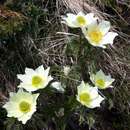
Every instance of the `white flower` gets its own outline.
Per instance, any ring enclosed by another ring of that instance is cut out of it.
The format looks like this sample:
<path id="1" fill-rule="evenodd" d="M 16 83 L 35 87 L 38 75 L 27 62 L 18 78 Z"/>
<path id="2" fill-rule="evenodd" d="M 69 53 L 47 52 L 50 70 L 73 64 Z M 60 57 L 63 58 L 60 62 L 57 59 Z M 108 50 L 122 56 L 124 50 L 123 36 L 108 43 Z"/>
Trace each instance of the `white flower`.
<path id="1" fill-rule="evenodd" d="M 114 87 L 110 85 L 114 82 L 115 79 L 111 78 L 111 76 L 109 75 L 105 75 L 103 71 L 101 70 L 99 71 L 95 74 L 90 75 L 90 78 L 93 83 L 100 89 L 105 89 L 109 87 Z"/>
<path id="2" fill-rule="evenodd" d="M 39 89 L 45 88 L 52 79 L 52 78 L 53 77 L 49 76 L 49 72 L 50 68 L 48 67 L 45 71 L 44 68 L 42 65 L 40 66 L 36 69 L 35 70 L 28 68 L 25 69 L 25 74 L 19 74 L 17 75 L 18 79 L 20 79 L 22 81 L 18 87 L 21 88 L 23 88 L 30 92 L 33 91 L 35 91 Z"/>
<path id="3" fill-rule="evenodd" d="M 53 88 L 54 88 L 60 92 L 62 93 L 66 90 L 64 90 L 64 86 L 60 84 L 62 83 L 60 82 L 54 82 L 51 84 Z"/>
<path id="4" fill-rule="evenodd" d="M 97 18 L 93 16 L 95 15 L 92 13 L 88 13 L 86 16 L 83 12 L 79 12 L 77 15 L 70 13 L 67 14 L 67 17 L 63 17 L 64 22 L 63 20 L 62 23 L 64 23 L 68 25 L 69 27 L 76 28 L 81 27 L 79 28 L 85 27 L 92 23 L 92 22 L 97 20 Z"/>
<path id="5" fill-rule="evenodd" d="M 98 21 L 94 22 L 90 25 L 89 25 L 87 29 L 85 28 L 82 29 L 83 32 L 86 38 L 90 43 L 91 44 L 94 46 L 103 47 L 101 48 L 106 48 L 107 43 L 108 44 L 111 44 L 112 46 L 114 38 L 118 35 L 117 33 L 113 32 L 108 32 L 110 28 L 110 22 L 106 21 L 102 21 L 99 23 L 96 22 Z"/>
<path id="6" fill-rule="evenodd" d="M 9 101 L 2 107 L 6 109 L 8 114 L 7 115 L 8 117 L 12 117 L 16 118 L 24 124 L 31 118 L 33 114 L 36 110 L 37 101 L 36 103 L 36 101 L 39 95 L 40 94 L 33 94 L 25 92 L 21 89 L 18 89 L 20 90 L 16 93 L 11 92 L 10 94 L 10 98 Z"/>
<path id="7" fill-rule="evenodd" d="M 66 77 L 69 73 L 71 69 L 69 66 L 64 66 L 63 69 L 64 74 Z"/>
<path id="8" fill-rule="evenodd" d="M 98 90 L 97 87 L 92 87 L 88 84 L 85 84 L 82 80 L 82 83 L 78 86 L 77 90 L 78 89 L 77 99 L 81 104 L 87 106 L 85 107 L 91 108 L 100 107 L 100 103 L 104 100 L 104 98 L 98 94 Z"/>

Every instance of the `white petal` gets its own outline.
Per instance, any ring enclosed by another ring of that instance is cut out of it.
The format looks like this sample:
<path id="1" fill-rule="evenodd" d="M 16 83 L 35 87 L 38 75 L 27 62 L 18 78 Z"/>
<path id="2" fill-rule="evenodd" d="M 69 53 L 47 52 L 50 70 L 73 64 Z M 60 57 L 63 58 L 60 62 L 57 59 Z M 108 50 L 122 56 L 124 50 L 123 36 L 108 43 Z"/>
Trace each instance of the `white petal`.
<path id="1" fill-rule="evenodd" d="M 80 11 L 77 15 L 78 16 L 85 16 L 85 14 L 84 13 Z"/>
<path id="2" fill-rule="evenodd" d="M 98 47 L 100 47 L 104 49 L 107 47 L 103 45 L 99 45 Z"/>
<path id="3" fill-rule="evenodd" d="M 79 26 L 76 26 L 73 22 L 75 21 L 76 17 L 76 15 L 69 13 L 68 12 L 67 17 L 62 17 L 63 20 L 65 20 L 61 22 L 65 24 L 66 24 L 70 27 L 71 27 L 75 28 Z"/>
<path id="4" fill-rule="evenodd" d="M 113 88 L 115 86 L 110 85 L 109 88 Z"/>
<path id="5" fill-rule="evenodd" d="M 101 44 L 104 45 L 109 44 L 113 44 L 114 39 L 118 34 L 114 32 L 108 32 L 104 37 Z"/>
<path id="6" fill-rule="evenodd" d="M 109 86 L 116 80 L 112 78 L 111 78 L 110 74 L 108 77 L 107 75 L 105 81 L 106 79 L 105 83 L 106 81 L 106 87 L 112 87 L 114 86 Z"/>
<path id="7" fill-rule="evenodd" d="M 45 71 L 44 75 L 47 77 L 49 75 L 50 67 L 48 67 Z"/>
<path id="8" fill-rule="evenodd" d="M 33 69 L 29 68 L 25 68 L 25 72 L 26 74 L 30 74 L 31 75 L 35 73 L 35 71 Z"/>
<path id="9" fill-rule="evenodd" d="M 56 89 L 60 92 L 64 92 L 65 91 L 63 85 L 62 87 L 61 82 L 54 82 L 50 85 L 52 85 L 52 87 Z"/>
<path id="10" fill-rule="evenodd" d="M 98 24 L 97 20 L 95 20 L 90 24 L 89 25 L 87 28 L 89 29 L 87 31 L 89 32 L 94 31 L 97 27 L 98 29 Z"/>
<path id="11" fill-rule="evenodd" d="M 22 123 L 22 124 L 26 124 L 27 121 L 31 119 L 32 116 L 36 110 L 36 104 L 34 108 L 34 105 L 30 112 L 24 114 L 20 117 L 18 117 L 18 120 L 23 122 Z"/>
<path id="12" fill-rule="evenodd" d="M 6 103 L 3 107 L 4 108 L 7 110 L 7 116 L 10 117 L 18 117 L 22 115 L 22 114 L 23 113 L 19 112 L 18 103 L 15 101 L 17 100 L 16 98 L 14 103 L 12 100 Z"/>
<path id="13" fill-rule="evenodd" d="M 32 85 L 27 84 L 23 83 L 19 83 L 21 84 L 16 87 L 21 88 L 23 88 L 27 90 L 28 92 L 32 92 L 37 90 L 39 88 L 33 87 L 32 86 Z"/>
<path id="14" fill-rule="evenodd" d="M 28 75 L 26 74 L 21 75 L 23 74 L 17 74 L 17 78 L 21 80 L 23 82 L 29 83 L 31 80 L 31 76 L 34 76 L 29 74 Z"/>
<path id="15" fill-rule="evenodd" d="M 26 123 L 30 118 L 31 120 L 32 115 L 24 115 L 18 118 L 19 121 L 22 121 L 22 124 L 26 124 Z"/>
<path id="16" fill-rule="evenodd" d="M 44 68 L 42 64 L 41 66 L 39 66 L 35 71 L 38 73 L 42 73 L 40 72 L 44 73 Z"/>
<path id="17" fill-rule="evenodd" d="M 66 18 L 63 19 L 66 21 L 61 21 L 61 23 L 65 24 L 72 28 L 77 28 L 79 26 L 74 25 L 73 22 Z"/>
<path id="18" fill-rule="evenodd" d="M 76 96 L 77 101 L 81 102 L 80 101 L 79 94 L 77 95 Z"/>
<path id="19" fill-rule="evenodd" d="M 105 74 L 104 73 L 101 69 L 96 73 L 96 79 L 104 79 Z"/>
<path id="20" fill-rule="evenodd" d="M 19 118 L 17 117 L 24 115 L 22 113 L 16 110 L 12 111 L 7 110 L 10 112 L 7 113 L 7 117 L 12 117 Z"/>
<path id="21" fill-rule="evenodd" d="M 105 99 L 103 97 L 99 95 L 96 99 L 92 101 L 88 107 L 91 108 L 93 108 L 100 107 L 100 103 Z"/>
<path id="22" fill-rule="evenodd" d="M 86 85 L 84 81 L 82 81 L 80 85 L 77 87 L 78 93 L 79 94 L 83 92 L 84 90 L 86 92 L 87 91 L 88 93 L 89 89 L 88 91 L 89 85 L 87 83 Z"/>
<path id="23" fill-rule="evenodd" d="M 48 76 L 47 81 L 48 83 L 52 80 L 54 79 L 50 76 Z"/>
<path id="24" fill-rule="evenodd" d="M 76 16 L 76 15 L 71 13 L 67 13 L 67 17 L 70 18 L 74 19 Z"/>
<path id="25" fill-rule="evenodd" d="M 95 15 L 93 13 L 89 13 L 85 16 L 88 23 L 88 25 L 94 23 L 92 22 L 96 22 L 98 18 L 93 16 Z"/>
<path id="26" fill-rule="evenodd" d="M 42 86 L 38 88 L 45 88 L 52 79 L 53 81 L 53 78 L 51 76 L 47 76 L 45 80 L 47 81 L 44 81 L 42 85 L 40 85 Z"/>
<path id="27" fill-rule="evenodd" d="M 98 91 L 97 87 L 91 87 L 90 94 L 92 99 L 96 99 L 98 96 Z"/>
<path id="28" fill-rule="evenodd" d="M 108 34 L 108 32 L 110 28 L 110 22 L 108 21 L 104 21 L 104 20 L 100 22 L 98 26 L 100 30 L 103 34 L 104 36 L 107 32 Z"/>
<path id="29" fill-rule="evenodd" d="M 24 93 L 23 89 L 19 89 L 17 93 L 17 95 L 16 95 L 18 100 L 25 99 L 25 100 L 30 102 L 31 101 L 33 100 L 33 97 L 31 93 L 25 92 Z"/>
<path id="30" fill-rule="evenodd" d="M 21 80 L 22 81 L 26 80 L 26 75 L 21 74 L 17 74 L 17 78 Z"/>

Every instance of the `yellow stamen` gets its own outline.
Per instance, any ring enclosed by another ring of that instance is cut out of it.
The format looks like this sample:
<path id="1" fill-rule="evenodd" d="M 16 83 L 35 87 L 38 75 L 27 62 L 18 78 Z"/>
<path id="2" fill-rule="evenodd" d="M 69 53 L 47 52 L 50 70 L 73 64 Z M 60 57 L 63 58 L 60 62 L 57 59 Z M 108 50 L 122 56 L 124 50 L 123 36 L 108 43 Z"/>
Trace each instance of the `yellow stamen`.
<path id="1" fill-rule="evenodd" d="M 96 85 L 101 88 L 104 88 L 105 86 L 105 81 L 103 79 L 99 79 L 96 81 Z"/>
<path id="2" fill-rule="evenodd" d="M 91 101 L 91 97 L 89 93 L 81 93 L 80 96 L 80 101 L 86 104 L 89 104 Z"/>
<path id="3" fill-rule="evenodd" d="M 78 24 L 82 26 L 86 24 L 86 21 L 84 17 L 82 16 L 78 16 L 77 18 L 77 22 L 80 23 Z"/>
<path id="4" fill-rule="evenodd" d="M 34 76 L 32 79 L 32 85 L 36 87 L 42 84 L 43 83 L 43 79 L 39 76 Z"/>
<path id="5" fill-rule="evenodd" d="M 103 35 L 102 34 L 99 30 L 96 30 L 89 32 L 88 35 L 91 41 L 95 43 L 95 44 L 99 44 L 99 43 L 102 39 Z"/>
<path id="6" fill-rule="evenodd" d="M 28 102 L 24 101 L 22 101 L 19 106 L 20 111 L 24 113 L 26 113 L 30 111 L 31 110 L 31 106 Z"/>

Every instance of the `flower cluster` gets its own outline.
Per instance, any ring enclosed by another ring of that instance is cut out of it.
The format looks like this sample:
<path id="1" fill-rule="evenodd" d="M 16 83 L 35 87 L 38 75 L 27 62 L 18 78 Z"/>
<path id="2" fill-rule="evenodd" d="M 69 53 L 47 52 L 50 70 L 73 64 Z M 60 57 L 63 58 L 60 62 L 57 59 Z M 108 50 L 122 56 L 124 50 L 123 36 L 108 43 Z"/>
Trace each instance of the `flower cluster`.
<path id="1" fill-rule="evenodd" d="M 39 93 L 37 94 L 33 94 L 31 93 L 39 89 L 45 88 L 48 84 L 53 78 L 50 76 L 49 75 L 49 69 L 51 68 L 47 68 L 46 71 L 42 65 L 36 69 L 34 70 L 30 68 L 26 68 L 25 70 L 25 74 L 18 74 L 17 76 L 21 81 L 20 85 L 17 87 L 20 88 L 17 93 L 10 92 L 10 98 L 8 102 L 3 106 L 7 111 L 8 112 L 7 116 L 16 118 L 24 124 L 30 119 L 35 111 L 36 111 L 37 99 L 39 95 Z"/>
<path id="2" fill-rule="evenodd" d="M 95 86 L 96 87 L 91 86 L 83 81 L 82 82 L 78 87 L 77 89 L 78 93 L 77 96 L 77 100 L 82 104 L 89 108 L 93 108 L 101 106 L 100 105 L 100 103 L 105 99 L 98 93 L 98 89 L 105 89 L 113 86 L 110 85 L 114 82 L 114 80 L 109 74 L 108 76 L 104 74 L 105 73 L 101 70 L 99 71 L 95 74 L 91 74 L 90 77 L 90 79 Z"/>
<path id="3" fill-rule="evenodd" d="M 25 68 L 25 74 L 18 74 L 17 77 L 20 81 L 20 83 L 18 86 L 19 89 L 17 93 L 12 92 L 10 93 L 10 97 L 8 102 L 3 106 L 7 111 L 8 112 L 7 116 L 16 118 L 24 124 L 30 119 L 36 110 L 38 95 L 39 97 L 39 92 L 38 94 L 36 90 L 43 89 L 54 79 L 49 75 L 49 72 L 50 68 L 45 69 L 42 65 L 37 68 L 38 69 Z M 85 37 L 91 45 L 100 47 L 105 48 L 107 44 L 112 44 L 114 39 L 117 35 L 117 33 L 113 32 L 109 32 L 110 28 L 110 22 L 102 20 L 98 19 L 100 18 L 95 17 L 93 13 L 90 13 L 86 15 L 81 12 L 76 15 L 72 14 L 71 13 L 67 14 L 67 17 L 63 17 L 63 21 L 62 22 L 73 28 L 81 28 L 82 31 Z M 114 79 L 109 75 L 105 75 L 103 71 L 101 70 L 94 74 L 90 74 L 90 80 L 91 80 L 94 87 L 83 81 L 81 83 L 77 88 L 77 93 L 76 97 L 79 102 L 83 105 L 89 108 L 92 108 L 99 107 L 101 102 L 105 99 L 101 96 L 98 89 L 105 89 L 109 87 L 113 87 L 111 85 L 114 81 Z M 54 82 L 50 85 L 54 88 L 63 93 L 65 88 L 60 82 Z M 71 70 L 71 68 L 67 66 L 66 65 L 63 69 L 64 75 L 67 77 Z"/>
<path id="4" fill-rule="evenodd" d="M 95 17 L 93 13 L 88 13 L 86 16 L 84 13 L 80 12 L 76 15 L 69 13 L 68 12 L 67 17 L 63 17 L 63 19 L 62 23 L 64 23 L 68 25 L 69 27 L 76 28 L 81 28 L 82 31 L 85 37 L 89 42 L 91 45 L 99 47 L 106 48 L 106 45 L 109 44 L 113 44 L 113 41 L 114 39 L 118 34 L 114 32 L 109 32 L 111 26 L 109 21 L 101 20 L 97 17 Z"/>
<path id="5" fill-rule="evenodd" d="M 108 44 L 112 45 L 113 43 L 114 38 L 118 35 L 117 33 L 110 31 L 111 26 L 109 21 L 102 20 L 97 17 L 92 13 L 89 13 L 85 15 L 83 12 L 79 12 L 77 15 L 70 13 L 67 14 L 67 16 L 61 18 L 64 20 L 61 22 L 72 28 L 81 28 L 82 31 L 85 37 L 90 44 L 96 47 L 106 48 L 107 43 Z M 98 93 L 98 89 L 105 89 L 109 87 L 113 87 L 111 85 L 114 81 L 114 80 L 109 74 L 108 76 L 104 74 L 105 73 L 101 70 L 96 73 L 97 74 L 92 74 L 90 75 L 90 79 L 95 86 L 96 87 L 93 87 L 83 81 L 82 82 L 78 87 L 77 89 L 78 93 L 77 95 L 77 99 L 81 104 L 87 106 L 85 107 L 92 108 L 99 107 L 103 99 L 104 101 L 104 98 Z"/>

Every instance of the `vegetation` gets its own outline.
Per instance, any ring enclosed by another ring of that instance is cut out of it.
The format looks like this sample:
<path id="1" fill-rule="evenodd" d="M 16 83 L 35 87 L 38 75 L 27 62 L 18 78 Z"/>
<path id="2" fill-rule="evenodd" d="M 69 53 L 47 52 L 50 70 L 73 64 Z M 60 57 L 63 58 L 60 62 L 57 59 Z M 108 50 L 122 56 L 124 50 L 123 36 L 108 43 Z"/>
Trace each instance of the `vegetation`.
<path id="1" fill-rule="evenodd" d="M 0 126 L 1 130 L 78 130 L 130 130 L 130 55 L 130 4 L 129 0 L 55 0 L 7 0 L 1 1 L 0 10 Z M 7 112 L 2 106 L 5 104 L 9 97 L 9 92 L 15 92 L 18 90 L 17 86 L 19 82 L 16 75 L 23 73 L 26 67 L 32 68 L 36 68 L 42 64 L 46 69 L 49 65 L 51 68 L 50 72 L 55 81 L 59 81 L 66 86 L 65 93 L 60 93 L 53 89 L 46 88 L 42 90 L 38 90 L 41 94 L 38 100 L 37 111 L 27 123 L 23 125 L 14 118 L 7 118 Z M 92 47 L 91 45 L 86 46 L 86 40 L 79 29 L 73 29 L 68 27 L 61 22 L 63 16 L 70 12 L 77 13 L 80 11 L 89 12 L 93 12 L 102 19 L 109 20 L 113 26 L 112 30 L 117 32 L 119 35 L 114 41 L 114 45 L 109 46 L 105 49 Z M 102 104 L 100 108 L 89 109 L 77 102 L 76 97 L 77 86 L 79 85 L 81 80 L 91 83 L 89 76 L 89 72 L 95 73 L 101 68 L 106 74 L 110 73 L 113 78 L 116 79 L 113 85 L 113 89 L 109 88 L 106 90 L 100 90 L 107 99 Z M 67 76 L 63 73 L 63 66 L 70 66 L 71 70 Z"/>

